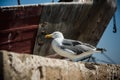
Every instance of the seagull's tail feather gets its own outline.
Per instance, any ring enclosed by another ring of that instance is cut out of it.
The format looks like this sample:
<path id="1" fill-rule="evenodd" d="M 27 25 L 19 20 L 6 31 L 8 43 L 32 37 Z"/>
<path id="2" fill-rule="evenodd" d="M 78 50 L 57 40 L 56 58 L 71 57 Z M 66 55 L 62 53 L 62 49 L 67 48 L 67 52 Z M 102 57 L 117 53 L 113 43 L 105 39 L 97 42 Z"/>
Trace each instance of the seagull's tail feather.
<path id="1" fill-rule="evenodd" d="M 106 52 L 107 50 L 104 48 L 96 48 L 96 51 L 100 51 L 102 53 Z"/>

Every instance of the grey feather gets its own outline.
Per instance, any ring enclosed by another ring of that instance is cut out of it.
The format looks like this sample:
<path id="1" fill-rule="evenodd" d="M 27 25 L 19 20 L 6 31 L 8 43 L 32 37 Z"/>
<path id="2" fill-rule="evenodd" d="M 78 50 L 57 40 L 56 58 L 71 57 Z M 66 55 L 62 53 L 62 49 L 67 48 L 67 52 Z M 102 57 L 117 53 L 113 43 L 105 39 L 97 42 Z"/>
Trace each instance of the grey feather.
<path id="1" fill-rule="evenodd" d="M 61 49 L 66 50 L 67 49 L 68 51 L 68 49 L 74 52 L 74 54 L 75 52 L 77 56 L 78 55 L 84 52 L 86 52 L 91 49 L 88 47 L 94 48 L 94 47 L 88 44 L 84 43 L 83 43 L 79 41 L 74 40 L 64 39 L 62 43 L 62 46 L 60 46 Z M 85 45 L 89 46 L 87 47 L 83 45 Z"/>

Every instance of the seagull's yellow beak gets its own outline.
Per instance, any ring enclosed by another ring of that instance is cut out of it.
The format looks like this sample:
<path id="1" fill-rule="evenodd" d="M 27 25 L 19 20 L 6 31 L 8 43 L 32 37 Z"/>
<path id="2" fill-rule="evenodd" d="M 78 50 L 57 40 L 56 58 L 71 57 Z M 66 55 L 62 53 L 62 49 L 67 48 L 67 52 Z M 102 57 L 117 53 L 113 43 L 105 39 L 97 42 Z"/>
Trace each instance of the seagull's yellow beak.
<path id="1" fill-rule="evenodd" d="M 51 34 L 47 34 L 46 36 L 45 34 L 45 38 L 52 38 L 52 35 Z"/>

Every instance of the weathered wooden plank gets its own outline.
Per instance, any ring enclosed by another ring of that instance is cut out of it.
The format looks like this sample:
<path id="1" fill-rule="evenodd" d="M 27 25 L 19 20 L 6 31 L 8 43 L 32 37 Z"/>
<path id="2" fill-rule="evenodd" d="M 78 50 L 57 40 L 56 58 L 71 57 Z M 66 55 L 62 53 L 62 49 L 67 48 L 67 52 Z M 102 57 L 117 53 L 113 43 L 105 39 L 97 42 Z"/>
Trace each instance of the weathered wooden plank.
<path id="1" fill-rule="evenodd" d="M 0 64 L 0 69 L 3 71 L 0 71 L 0 79 L 9 80 L 120 80 L 120 65 L 104 64 L 87 63 L 79 62 L 72 62 L 64 60 L 60 60 L 54 59 L 46 58 L 39 56 L 24 54 L 18 54 L 13 52 L 1 51 L 0 52 L 0 59 L 1 57 Z"/>
<path id="2" fill-rule="evenodd" d="M 50 45 L 51 41 L 52 40 L 48 40 L 44 39 L 44 37 L 43 32 L 47 33 L 51 33 L 55 31 L 61 31 L 64 35 L 65 38 L 68 38 L 82 41 L 90 44 L 96 46 L 100 39 L 107 25 L 110 20 L 116 9 L 116 1 L 114 0 L 79 0 L 81 2 L 75 3 L 74 1 L 74 3 L 72 2 L 68 4 L 69 3 L 53 4 L 47 5 L 43 7 L 42 15 L 41 16 L 39 25 L 38 34 L 36 40 L 35 46 L 33 54 L 35 54 L 45 56 L 56 53 L 52 50 L 52 49 Z M 40 41 L 41 45 L 39 43 Z"/>

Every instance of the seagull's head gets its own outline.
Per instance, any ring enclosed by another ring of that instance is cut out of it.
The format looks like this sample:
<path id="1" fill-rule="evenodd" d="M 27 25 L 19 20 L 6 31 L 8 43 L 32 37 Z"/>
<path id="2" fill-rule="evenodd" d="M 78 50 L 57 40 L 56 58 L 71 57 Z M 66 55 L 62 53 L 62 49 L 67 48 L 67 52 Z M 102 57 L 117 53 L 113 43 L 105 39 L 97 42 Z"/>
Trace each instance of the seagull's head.
<path id="1" fill-rule="evenodd" d="M 54 32 L 50 34 L 45 35 L 45 38 L 55 38 L 53 39 L 58 38 L 64 39 L 64 37 L 62 33 L 58 31 L 57 31 L 55 32 Z"/>

